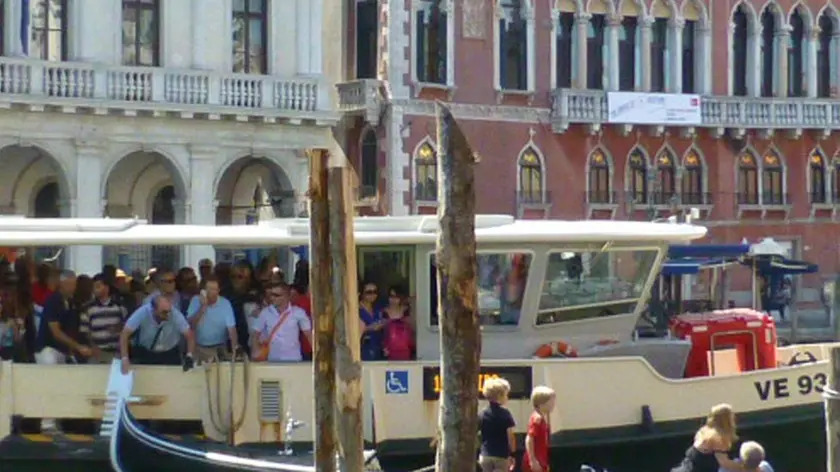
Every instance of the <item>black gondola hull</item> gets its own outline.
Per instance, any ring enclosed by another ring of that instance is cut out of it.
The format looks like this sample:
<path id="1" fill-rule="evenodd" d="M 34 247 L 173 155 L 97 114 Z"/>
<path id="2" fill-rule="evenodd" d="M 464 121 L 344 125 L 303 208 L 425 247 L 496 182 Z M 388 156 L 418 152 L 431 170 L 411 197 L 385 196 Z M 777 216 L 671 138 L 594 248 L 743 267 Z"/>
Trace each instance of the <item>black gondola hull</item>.
<path id="1" fill-rule="evenodd" d="M 110 460 L 116 472 L 147 472 L 152 469 L 158 472 L 224 472 L 241 471 L 314 472 L 314 456 L 310 453 L 288 456 L 275 454 L 264 450 L 251 450 L 212 443 L 194 443 L 174 442 L 147 430 L 138 424 L 125 404 L 119 406 L 110 446 Z M 368 461 L 369 470 L 378 470 L 375 457 L 371 457 Z"/>

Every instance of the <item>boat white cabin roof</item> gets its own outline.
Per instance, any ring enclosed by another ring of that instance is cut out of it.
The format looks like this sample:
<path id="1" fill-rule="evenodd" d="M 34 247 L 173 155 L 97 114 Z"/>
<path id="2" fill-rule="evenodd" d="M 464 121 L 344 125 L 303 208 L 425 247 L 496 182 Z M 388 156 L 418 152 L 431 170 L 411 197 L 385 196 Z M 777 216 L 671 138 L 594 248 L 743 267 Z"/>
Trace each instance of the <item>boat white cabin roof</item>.
<path id="1" fill-rule="evenodd" d="M 192 244 L 236 247 L 309 244 L 309 220 L 301 218 L 276 219 L 253 225 L 206 226 L 196 225 L 154 225 L 140 219 L 74 218 L 39 219 L 14 216 L 0 217 L 0 246 L 63 245 L 122 245 L 126 244 L 173 245 Z M 476 219 L 476 235 L 478 243 L 533 243 L 631 241 L 665 243 L 686 243 L 704 236 L 707 228 L 690 224 L 597 220 L 566 221 L 562 220 L 518 220 L 506 215 L 479 215 Z M 438 216 L 420 216 L 398 217 L 355 217 L 354 222 L 356 245 L 434 244 L 437 236 Z"/>

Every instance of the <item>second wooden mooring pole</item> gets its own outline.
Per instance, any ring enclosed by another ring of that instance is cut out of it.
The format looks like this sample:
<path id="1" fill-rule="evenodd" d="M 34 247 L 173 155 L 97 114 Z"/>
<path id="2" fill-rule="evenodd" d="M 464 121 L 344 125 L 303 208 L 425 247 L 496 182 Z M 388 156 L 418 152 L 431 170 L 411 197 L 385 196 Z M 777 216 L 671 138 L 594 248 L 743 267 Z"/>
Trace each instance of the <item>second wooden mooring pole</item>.
<path id="1" fill-rule="evenodd" d="M 436 251 L 441 359 L 442 391 L 440 396 L 439 437 L 435 468 L 439 472 L 458 472 L 475 470 L 477 439 L 478 380 L 480 365 L 481 337 L 478 313 L 476 244 L 475 235 L 475 184 L 474 169 L 476 158 L 450 110 L 438 101 L 437 108 L 438 160 L 438 206 L 439 230 Z"/>
<path id="2" fill-rule="evenodd" d="M 310 152 L 309 199 L 310 203 L 310 289 L 314 327 L 313 366 L 315 415 L 313 429 L 316 433 L 315 442 L 315 464 L 317 472 L 335 472 L 337 446 L 335 408 L 336 400 L 335 373 L 335 330 L 332 288 L 332 270 L 329 235 L 328 156 L 327 150 L 315 150 Z"/>
<path id="3" fill-rule="evenodd" d="M 330 219 L 330 236 L 332 267 L 332 282 L 337 345 L 336 352 L 336 368 L 338 375 L 338 408 L 339 412 L 338 427 L 342 459 L 343 472 L 362 472 L 364 467 L 364 441 L 362 423 L 362 368 L 360 347 L 361 335 L 359 321 L 357 267 L 353 215 L 354 211 L 350 167 L 331 167 L 329 175 Z"/>
<path id="4" fill-rule="evenodd" d="M 830 350 L 830 369 L 831 369 L 828 387 L 825 389 L 824 396 L 826 397 L 825 406 L 826 443 L 827 455 L 827 461 L 826 472 L 840 472 L 840 347 L 832 347 Z"/>

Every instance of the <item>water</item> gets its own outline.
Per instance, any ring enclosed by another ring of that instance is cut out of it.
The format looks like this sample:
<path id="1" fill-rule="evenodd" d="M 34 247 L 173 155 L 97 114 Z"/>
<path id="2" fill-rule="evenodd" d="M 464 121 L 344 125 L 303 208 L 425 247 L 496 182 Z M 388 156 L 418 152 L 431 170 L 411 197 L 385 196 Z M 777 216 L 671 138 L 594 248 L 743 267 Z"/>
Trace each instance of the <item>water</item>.
<path id="1" fill-rule="evenodd" d="M 690 445 L 691 437 L 676 437 L 652 442 L 631 442 L 615 446 L 595 448 L 556 449 L 552 451 L 552 472 L 579 472 L 581 464 L 587 463 L 599 470 L 605 467 L 611 472 L 667 472 L 681 460 L 685 450 Z M 741 433 L 743 440 L 756 440 L 764 446 L 771 464 L 780 472 L 825 472 L 826 453 L 825 448 L 824 428 L 821 422 L 810 421 L 779 426 L 766 426 L 757 431 L 745 431 Z M 1 465 L 4 472 L 112 472 L 109 464 L 102 462 L 88 462 L 46 461 L 42 460 Z M 432 464 L 434 459 L 431 454 L 421 457 L 382 458 L 380 462 L 387 472 L 406 472 Z"/>

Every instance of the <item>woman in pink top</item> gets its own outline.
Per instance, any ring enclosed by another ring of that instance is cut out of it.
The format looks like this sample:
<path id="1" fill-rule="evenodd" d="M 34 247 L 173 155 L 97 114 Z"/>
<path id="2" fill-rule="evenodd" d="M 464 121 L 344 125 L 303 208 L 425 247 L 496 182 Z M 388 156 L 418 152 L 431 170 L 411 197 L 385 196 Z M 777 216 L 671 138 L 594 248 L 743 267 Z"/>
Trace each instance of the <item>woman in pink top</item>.
<path id="1" fill-rule="evenodd" d="M 387 321 L 384 332 L 383 349 L 385 355 L 387 359 L 396 361 L 403 360 L 412 360 L 415 347 L 415 341 L 413 329 L 407 316 L 408 308 L 405 301 L 406 299 L 398 287 L 390 287 L 389 292 L 388 305 L 383 311 Z"/>

